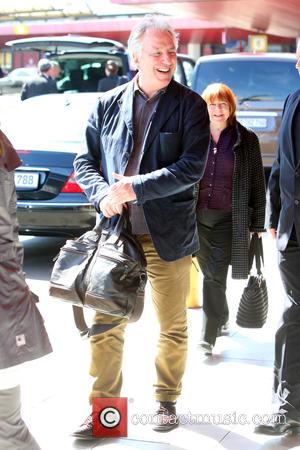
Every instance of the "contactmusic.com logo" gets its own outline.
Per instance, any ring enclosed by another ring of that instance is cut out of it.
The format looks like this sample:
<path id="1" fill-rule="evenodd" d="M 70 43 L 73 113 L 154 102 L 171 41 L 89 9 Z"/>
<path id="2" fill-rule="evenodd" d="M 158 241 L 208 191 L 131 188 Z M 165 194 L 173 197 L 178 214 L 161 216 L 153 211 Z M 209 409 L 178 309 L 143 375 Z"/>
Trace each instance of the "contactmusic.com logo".
<path id="1" fill-rule="evenodd" d="M 127 398 L 95 398 L 93 401 L 93 437 L 127 437 L 128 409 Z"/>

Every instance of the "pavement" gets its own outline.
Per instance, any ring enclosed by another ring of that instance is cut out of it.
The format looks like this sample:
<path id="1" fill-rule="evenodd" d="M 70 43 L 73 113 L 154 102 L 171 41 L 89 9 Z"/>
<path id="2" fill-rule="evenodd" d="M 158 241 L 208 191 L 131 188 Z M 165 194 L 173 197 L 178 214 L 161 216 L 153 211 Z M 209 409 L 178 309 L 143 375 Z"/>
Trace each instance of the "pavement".
<path id="1" fill-rule="evenodd" d="M 48 278 L 52 264 L 43 272 L 33 265 L 28 253 L 29 238 L 23 238 L 25 249 L 25 268 L 29 285 L 40 297 L 40 306 L 54 350 L 52 355 L 41 360 L 28 370 L 24 376 L 22 387 L 23 415 L 31 431 L 43 450 L 98 449 L 184 450 L 259 450 L 300 449 L 300 439 L 294 436 L 272 437 L 253 434 L 254 426 L 267 419 L 276 406 L 272 401 L 272 380 L 274 345 L 274 336 L 281 316 L 283 305 L 282 288 L 277 267 L 277 255 L 274 243 L 269 236 L 264 236 L 265 264 L 264 270 L 269 292 L 269 311 L 267 323 L 263 328 L 252 330 L 239 328 L 235 322 L 236 311 L 242 291 L 247 280 L 235 281 L 228 277 L 228 296 L 230 308 L 230 329 L 227 335 L 218 338 L 212 357 L 205 357 L 197 347 L 201 323 L 201 308 L 188 309 L 189 331 L 189 346 L 187 367 L 183 382 L 183 390 L 177 406 L 181 419 L 180 427 L 168 433 L 155 433 L 148 423 L 149 414 L 154 414 L 156 405 L 153 399 L 153 383 L 155 379 L 154 361 L 158 328 L 148 290 L 146 297 L 146 305 L 141 319 L 135 324 L 128 325 L 124 356 L 123 387 L 122 396 L 128 398 L 128 437 L 95 439 L 90 441 L 78 441 L 68 435 L 89 415 L 88 395 L 92 381 L 88 373 L 90 353 L 89 342 L 80 338 L 74 325 L 70 305 L 48 298 Z M 41 258 L 41 266 L 47 255 L 47 250 Z M 57 252 L 54 245 L 52 252 Z"/>

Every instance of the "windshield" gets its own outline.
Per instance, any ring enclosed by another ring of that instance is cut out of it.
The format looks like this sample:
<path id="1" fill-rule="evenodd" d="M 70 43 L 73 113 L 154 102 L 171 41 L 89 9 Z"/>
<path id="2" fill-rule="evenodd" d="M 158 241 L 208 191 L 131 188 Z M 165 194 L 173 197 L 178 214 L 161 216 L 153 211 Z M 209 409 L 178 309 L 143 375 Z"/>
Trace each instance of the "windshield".
<path id="1" fill-rule="evenodd" d="M 59 62 L 61 70 L 60 79 L 56 81 L 59 92 L 71 91 L 82 92 L 97 92 L 99 80 L 106 77 L 105 70 L 106 61 L 113 59 L 118 64 L 119 68 L 118 76 L 127 75 L 127 68 L 124 63 L 124 59 L 119 56 L 112 56 L 109 54 L 104 55 L 95 53 L 96 54 L 66 55 L 52 58 Z"/>
<path id="2" fill-rule="evenodd" d="M 208 61 L 203 62 L 198 65 L 194 75 L 193 85 L 193 89 L 201 94 L 208 84 L 215 82 L 222 82 L 228 85 L 235 93 L 240 103 L 244 101 L 284 101 L 288 94 L 299 89 L 299 76 L 295 66 L 295 62 L 291 61 L 251 60 L 249 59 L 232 61 L 228 60 Z"/>

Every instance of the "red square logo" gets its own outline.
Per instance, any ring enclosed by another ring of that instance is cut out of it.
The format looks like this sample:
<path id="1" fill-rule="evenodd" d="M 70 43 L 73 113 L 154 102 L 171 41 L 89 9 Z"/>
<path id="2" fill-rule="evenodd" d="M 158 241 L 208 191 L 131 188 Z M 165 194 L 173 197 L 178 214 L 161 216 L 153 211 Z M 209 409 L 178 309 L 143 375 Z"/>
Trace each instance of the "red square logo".
<path id="1" fill-rule="evenodd" d="M 93 437 L 127 437 L 127 423 L 128 417 L 127 402 L 127 398 L 95 398 L 93 401 Z"/>

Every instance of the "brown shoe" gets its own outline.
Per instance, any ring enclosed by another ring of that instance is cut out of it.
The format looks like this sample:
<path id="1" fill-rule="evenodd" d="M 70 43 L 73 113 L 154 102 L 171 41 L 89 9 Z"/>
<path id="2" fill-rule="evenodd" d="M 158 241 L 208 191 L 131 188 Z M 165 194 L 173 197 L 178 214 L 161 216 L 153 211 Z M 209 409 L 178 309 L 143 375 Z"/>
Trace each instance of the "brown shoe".
<path id="1" fill-rule="evenodd" d="M 154 431 L 161 432 L 167 432 L 173 430 L 179 426 L 179 419 L 176 413 L 175 403 L 169 402 L 160 402 L 160 406 L 155 415 L 155 425 L 153 428 Z"/>
<path id="2" fill-rule="evenodd" d="M 71 436 L 75 437 L 78 439 L 92 439 L 94 438 L 93 433 L 93 417 L 91 413 L 87 418 L 79 427 L 79 428 L 72 433 L 71 432 Z"/>

